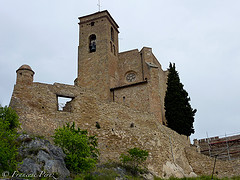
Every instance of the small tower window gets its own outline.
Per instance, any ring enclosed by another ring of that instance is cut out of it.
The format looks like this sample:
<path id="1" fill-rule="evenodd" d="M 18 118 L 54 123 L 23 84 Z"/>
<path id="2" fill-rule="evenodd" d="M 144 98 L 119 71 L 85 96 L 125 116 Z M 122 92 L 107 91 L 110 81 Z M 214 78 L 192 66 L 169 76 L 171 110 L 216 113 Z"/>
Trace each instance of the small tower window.
<path id="1" fill-rule="evenodd" d="M 89 36 L 89 50 L 90 54 L 91 52 L 95 52 L 96 50 L 96 36 L 97 35 L 93 34 Z"/>
<path id="2" fill-rule="evenodd" d="M 112 43 L 110 40 L 110 46 L 111 52 L 113 52 Z"/>
<path id="3" fill-rule="evenodd" d="M 111 39 L 114 43 L 114 31 L 112 27 L 111 28 Z"/>
<path id="4" fill-rule="evenodd" d="M 91 26 L 94 26 L 95 22 L 91 22 Z"/>
<path id="5" fill-rule="evenodd" d="M 114 44 L 113 46 L 113 52 L 115 56 L 116 54 L 116 52 Z"/>

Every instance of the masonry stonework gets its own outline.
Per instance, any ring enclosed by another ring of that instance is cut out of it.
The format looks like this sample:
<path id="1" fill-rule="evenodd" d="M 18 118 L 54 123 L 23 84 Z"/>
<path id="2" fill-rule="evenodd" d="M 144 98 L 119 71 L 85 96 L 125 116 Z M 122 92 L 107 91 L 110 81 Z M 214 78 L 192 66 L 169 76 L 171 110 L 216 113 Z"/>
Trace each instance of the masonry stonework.
<path id="1" fill-rule="evenodd" d="M 90 134 L 97 135 L 99 140 L 100 158 L 100 162 L 117 161 L 121 153 L 126 152 L 129 148 L 138 147 L 148 150 L 150 155 L 146 164 L 150 171 L 159 176 L 164 177 L 175 176 L 179 177 L 188 176 L 193 176 L 195 172 L 199 172 L 199 175 L 205 173 L 195 170 L 200 166 L 195 161 L 194 156 L 201 156 L 200 160 L 205 160 L 210 163 L 214 159 L 198 154 L 195 149 L 190 147 L 189 140 L 186 136 L 180 135 L 165 126 L 164 98 L 166 89 L 167 71 L 163 71 L 160 64 L 153 54 L 151 48 L 144 47 L 141 51 L 133 50 L 119 53 L 118 46 L 118 25 L 107 11 L 103 11 L 79 18 L 80 32 L 78 54 L 78 76 L 74 82 L 74 85 L 69 85 L 56 83 L 52 84 L 46 84 L 33 81 L 34 73 L 30 66 L 26 65 L 21 66 L 17 71 L 17 79 L 11 99 L 10 106 L 15 109 L 20 118 L 22 130 L 30 134 L 38 135 L 42 135 L 50 139 L 53 134 L 55 129 L 63 125 L 68 122 L 75 122 L 78 127 L 88 130 Z M 64 97 L 70 99 L 62 109 L 59 109 L 59 97 Z M 226 175 L 223 173 L 220 171 L 219 176 Z M 96 124 L 100 124 L 100 128 L 96 128 Z M 238 173 L 231 171 L 230 175 Z"/>

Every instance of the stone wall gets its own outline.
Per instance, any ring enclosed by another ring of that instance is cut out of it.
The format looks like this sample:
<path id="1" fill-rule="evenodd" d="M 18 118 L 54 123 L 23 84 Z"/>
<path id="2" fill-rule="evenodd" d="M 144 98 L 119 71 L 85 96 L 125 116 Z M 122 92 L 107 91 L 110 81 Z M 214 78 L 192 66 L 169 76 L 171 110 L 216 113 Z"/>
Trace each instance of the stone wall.
<path id="1" fill-rule="evenodd" d="M 131 84 L 126 79 L 126 75 L 131 72 L 135 73 L 136 74 L 136 78 L 132 83 L 135 83 L 144 81 L 143 74 L 143 66 L 142 68 L 144 62 L 141 59 L 141 57 L 139 52 L 137 49 L 133 49 L 135 50 L 127 51 L 119 53 L 119 63 L 118 68 L 120 76 L 119 81 L 119 86 L 124 86 L 122 85 Z"/>
<path id="2" fill-rule="evenodd" d="M 194 172 L 197 174 L 211 175 L 213 171 L 214 163 L 215 159 L 212 157 L 207 156 L 199 153 L 197 153 L 190 148 L 185 148 L 186 152 L 187 158 L 191 167 L 192 167 Z M 215 176 L 222 178 L 225 177 L 240 176 L 240 160 L 225 161 L 217 159 L 216 162 L 215 168 L 214 175 Z"/>
<path id="3" fill-rule="evenodd" d="M 166 124 L 165 114 L 164 103 L 165 94 L 167 87 L 166 82 L 167 84 L 167 73 L 162 70 L 159 66 L 154 66 L 156 65 L 152 64 L 150 65 L 149 66 L 149 71 L 150 77 L 148 81 L 149 83 L 148 88 L 149 92 L 149 96 L 150 112 L 152 112 L 158 119 L 162 124 Z"/>
<path id="4" fill-rule="evenodd" d="M 112 88 L 112 98 L 114 95 L 114 101 L 126 105 L 131 108 L 147 112 L 151 112 L 157 117 L 159 122 L 166 124 L 164 104 L 165 93 L 167 86 L 166 87 L 167 77 L 167 71 L 163 71 L 160 64 L 155 57 L 152 52 L 151 48 L 144 47 L 140 52 L 137 49 L 120 53 L 119 56 L 119 61 L 118 70 L 120 87 Z M 130 73 L 135 74 L 135 78 L 132 82 L 128 82 L 126 76 Z"/>
<path id="5" fill-rule="evenodd" d="M 115 102 L 106 102 L 100 101 L 94 93 L 79 87 L 56 83 L 52 85 L 39 83 L 34 83 L 30 85 L 15 84 L 14 90 L 10 106 L 14 108 L 19 115 L 22 126 L 22 130 L 28 133 L 38 135 L 43 135 L 50 140 L 55 129 L 62 126 L 67 122 L 75 122 L 78 127 L 88 130 L 91 135 L 96 134 L 99 140 L 100 158 L 100 162 L 114 161 L 118 161 L 121 153 L 126 152 L 129 148 L 138 147 L 149 151 L 149 157 L 146 164 L 149 169 L 158 176 L 167 177 L 171 175 L 175 175 L 179 177 L 190 175 L 193 171 L 199 174 L 205 174 L 204 172 L 195 170 L 196 164 L 195 157 L 199 156 L 195 150 L 189 149 L 190 153 L 186 153 L 185 149 L 190 147 L 188 138 L 180 135 L 161 124 L 153 114 L 135 110 Z M 74 97 L 71 103 L 72 108 L 72 112 L 57 111 L 57 95 Z M 213 161 L 204 156 L 200 160 Z M 100 130 L 96 126 L 96 121 L 100 126 Z"/>
<path id="6" fill-rule="evenodd" d="M 131 108 L 132 109 L 133 109 L 145 112 L 150 112 L 149 95 L 148 87 L 148 83 L 146 82 L 140 82 L 142 83 L 138 83 L 127 86 L 125 86 L 112 90 L 113 100 L 113 101 Z"/>
<path id="7" fill-rule="evenodd" d="M 109 100 L 110 96 L 110 88 L 117 86 L 118 82 L 118 26 L 107 11 L 96 13 L 89 16 L 79 17 L 80 21 L 79 25 L 80 29 L 79 34 L 78 59 L 78 72 L 77 85 L 93 90 L 101 99 L 105 100 Z M 90 38 L 93 34 L 95 37 L 95 41 L 96 49 L 94 52 L 90 52 Z M 113 29 L 113 36 L 113 40 L 111 37 L 111 29 Z"/>

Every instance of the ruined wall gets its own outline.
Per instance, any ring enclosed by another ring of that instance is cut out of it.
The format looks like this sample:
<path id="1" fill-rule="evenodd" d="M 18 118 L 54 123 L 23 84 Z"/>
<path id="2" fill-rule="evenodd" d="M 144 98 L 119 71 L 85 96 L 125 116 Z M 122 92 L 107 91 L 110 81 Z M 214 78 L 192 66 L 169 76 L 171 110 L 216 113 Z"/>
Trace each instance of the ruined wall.
<path id="1" fill-rule="evenodd" d="M 169 154 L 170 150 L 169 136 L 173 136 L 178 135 L 174 132 L 163 126 L 158 122 L 154 116 L 148 113 L 139 112 L 113 102 L 111 103 L 104 103 L 98 100 L 94 94 L 78 87 L 61 84 L 57 84 L 51 85 L 39 83 L 34 83 L 28 86 L 15 85 L 13 94 L 10 106 L 14 108 L 19 115 L 23 130 L 31 134 L 43 135 L 49 138 L 53 133 L 55 128 L 60 127 L 67 122 L 71 122 L 75 121 L 78 126 L 89 131 L 92 134 L 96 134 L 99 139 L 99 146 L 101 154 L 100 160 L 104 162 L 108 160 L 118 160 L 120 154 L 133 147 L 138 147 L 149 150 L 150 156 L 148 161 L 150 169 L 160 176 L 163 173 L 162 166 L 166 161 L 172 161 L 172 156 Z M 72 102 L 73 112 L 67 112 L 57 111 L 57 105 L 56 95 L 73 96 L 75 97 Z M 173 145 L 177 149 L 177 143 L 188 147 L 188 144 L 185 137 L 179 136 L 178 138 L 172 137 Z M 96 128 L 96 122 L 100 123 L 101 129 Z"/>
<path id="2" fill-rule="evenodd" d="M 14 108 L 19 115 L 23 130 L 31 134 L 42 135 L 48 138 L 54 133 L 54 129 L 61 126 L 67 122 L 71 122 L 75 121 L 77 126 L 83 129 L 87 129 L 92 135 L 96 134 L 99 140 L 100 156 L 100 162 L 105 162 L 110 160 L 114 161 L 118 161 L 120 154 L 127 151 L 129 148 L 138 147 L 149 151 L 149 157 L 146 164 L 150 170 L 159 176 L 166 177 L 177 174 L 178 177 L 183 177 L 183 175 L 189 175 L 193 170 L 189 162 L 195 166 L 194 162 L 195 151 L 191 150 L 192 155 L 190 161 L 184 149 L 189 146 L 189 142 L 186 137 L 180 135 L 161 124 L 154 115 L 134 110 L 114 102 L 108 103 L 98 100 L 97 96 L 92 92 L 79 87 L 61 84 L 56 83 L 52 85 L 39 83 L 34 83 L 30 85 L 15 84 L 14 90 L 10 106 Z M 71 112 L 57 111 L 57 100 L 56 95 L 70 96 L 74 98 L 71 103 L 73 108 Z M 97 121 L 100 125 L 100 130 L 96 126 Z"/>

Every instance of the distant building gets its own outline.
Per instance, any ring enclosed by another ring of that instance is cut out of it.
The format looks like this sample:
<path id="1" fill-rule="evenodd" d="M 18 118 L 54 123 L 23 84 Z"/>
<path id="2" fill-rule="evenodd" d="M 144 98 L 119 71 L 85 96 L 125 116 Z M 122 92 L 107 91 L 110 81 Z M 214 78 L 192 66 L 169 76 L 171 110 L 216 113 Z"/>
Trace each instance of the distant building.
<path id="1" fill-rule="evenodd" d="M 229 136 L 221 138 L 217 137 L 219 136 L 214 137 L 197 140 L 196 138 L 194 141 L 194 145 L 197 146 L 198 151 L 203 154 L 209 156 L 213 157 L 217 156 L 218 159 L 227 160 L 229 160 L 240 159 L 240 135 L 236 135 L 234 136 Z"/>

